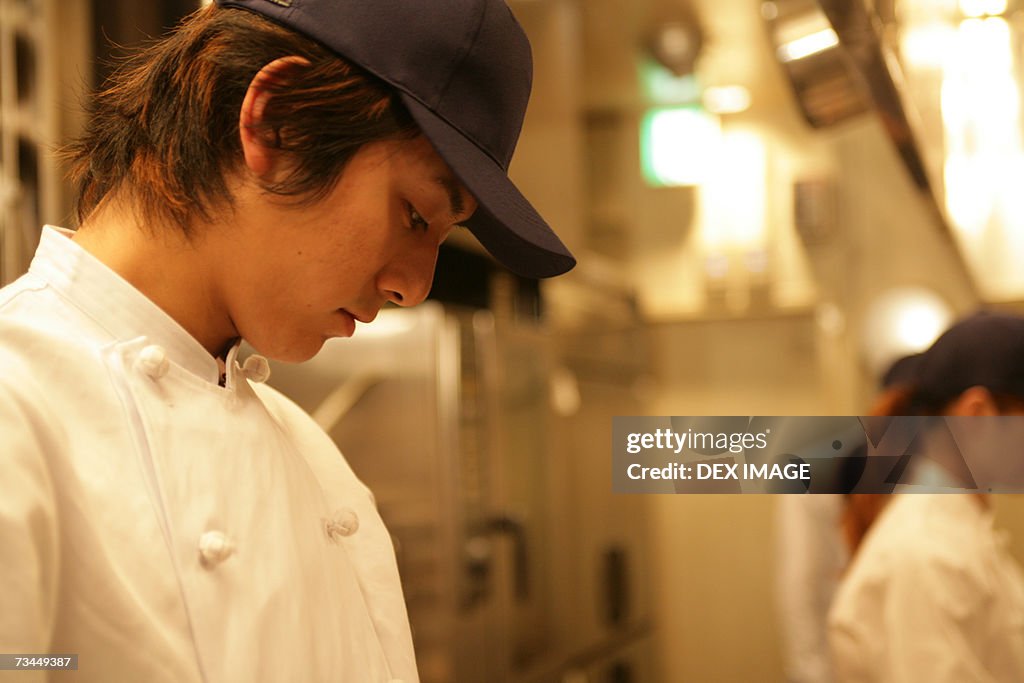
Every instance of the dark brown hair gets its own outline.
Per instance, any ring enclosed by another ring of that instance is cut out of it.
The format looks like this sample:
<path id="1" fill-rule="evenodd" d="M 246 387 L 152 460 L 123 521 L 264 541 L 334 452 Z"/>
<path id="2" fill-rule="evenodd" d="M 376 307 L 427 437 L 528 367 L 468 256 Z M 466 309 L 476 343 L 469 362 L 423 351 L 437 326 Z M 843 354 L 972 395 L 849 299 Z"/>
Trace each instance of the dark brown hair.
<path id="1" fill-rule="evenodd" d="M 238 126 L 239 112 L 249 84 L 261 68 L 275 59 L 294 55 L 306 59 L 310 66 L 291 69 L 286 79 L 266 85 L 272 94 L 263 117 L 259 136 L 294 157 L 293 169 L 282 182 L 263 186 L 266 191 L 303 202 L 322 198 L 336 183 L 349 159 L 361 146 L 374 141 L 416 136 L 420 132 L 391 87 L 312 40 L 243 10 L 218 8 L 213 4 L 190 15 L 170 34 L 125 60 L 94 97 L 85 134 L 61 151 L 77 190 L 76 211 L 79 223 L 115 192 L 122 194 L 145 224 L 175 225 L 188 234 L 192 217 L 209 218 L 209 209 L 220 202 L 230 204 L 231 197 L 224 174 L 242 161 Z"/>

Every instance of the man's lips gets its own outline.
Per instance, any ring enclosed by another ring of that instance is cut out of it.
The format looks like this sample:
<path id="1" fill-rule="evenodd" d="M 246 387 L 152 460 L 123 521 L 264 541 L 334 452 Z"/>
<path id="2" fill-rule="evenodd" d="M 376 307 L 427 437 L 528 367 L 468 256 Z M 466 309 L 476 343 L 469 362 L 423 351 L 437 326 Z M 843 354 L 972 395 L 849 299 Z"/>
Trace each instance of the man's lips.
<path id="1" fill-rule="evenodd" d="M 355 320 L 365 324 L 372 322 L 376 317 L 377 313 L 375 312 L 371 314 L 359 313 L 353 312 L 347 309 L 340 308 L 339 311 L 348 315 Z"/>

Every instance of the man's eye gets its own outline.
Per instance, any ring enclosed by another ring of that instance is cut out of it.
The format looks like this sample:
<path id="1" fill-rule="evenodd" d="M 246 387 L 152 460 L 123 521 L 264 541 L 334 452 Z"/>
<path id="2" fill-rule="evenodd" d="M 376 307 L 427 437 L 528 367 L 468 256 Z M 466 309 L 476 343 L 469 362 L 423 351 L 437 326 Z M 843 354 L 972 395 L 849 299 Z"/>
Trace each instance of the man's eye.
<path id="1" fill-rule="evenodd" d="M 410 227 L 418 230 L 427 231 L 429 227 L 429 223 L 420 215 L 418 211 L 410 205 L 408 205 L 410 222 Z"/>

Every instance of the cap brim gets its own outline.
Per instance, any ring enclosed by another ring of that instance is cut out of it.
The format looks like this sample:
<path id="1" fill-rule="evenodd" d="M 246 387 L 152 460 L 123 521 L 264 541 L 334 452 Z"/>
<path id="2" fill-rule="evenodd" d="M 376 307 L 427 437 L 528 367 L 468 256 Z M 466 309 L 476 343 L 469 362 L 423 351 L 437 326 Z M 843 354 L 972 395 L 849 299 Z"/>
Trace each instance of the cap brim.
<path id="1" fill-rule="evenodd" d="M 420 128 L 455 174 L 477 201 L 478 207 L 474 214 L 465 224 L 492 256 L 512 271 L 525 277 L 544 278 L 563 274 L 575 266 L 576 260 L 550 227 L 514 185 L 498 163 L 451 125 L 409 95 L 401 93 L 403 102 Z"/>

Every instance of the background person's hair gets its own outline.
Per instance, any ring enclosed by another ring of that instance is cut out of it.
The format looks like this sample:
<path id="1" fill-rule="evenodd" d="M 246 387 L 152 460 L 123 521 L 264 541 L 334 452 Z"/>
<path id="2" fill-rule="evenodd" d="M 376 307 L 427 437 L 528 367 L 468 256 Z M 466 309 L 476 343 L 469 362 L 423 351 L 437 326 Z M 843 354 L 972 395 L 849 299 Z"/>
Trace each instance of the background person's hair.
<path id="1" fill-rule="evenodd" d="M 209 6 L 190 15 L 170 34 L 128 58 L 93 98 L 86 133 L 61 151 L 76 189 L 76 214 L 80 223 L 106 199 L 116 194 L 128 202 L 145 225 L 173 225 L 187 233 L 193 217 L 210 218 L 210 208 L 232 201 L 224 174 L 243 162 L 238 126 L 241 105 L 251 81 L 261 68 L 278 58 L 295 55 L 310 62 L 265 85 L 272 95 L 263 115 L 259 138 L 290 154 L 291 172 L 279 182 L 263 185 L 266 191 L 301 202 L 319 200 L 333 188 L 349 160 L 362 145 L 380 140 L 416 137 L 420 132 L 391 87 L 313 41 L 247 11 Z"/>

